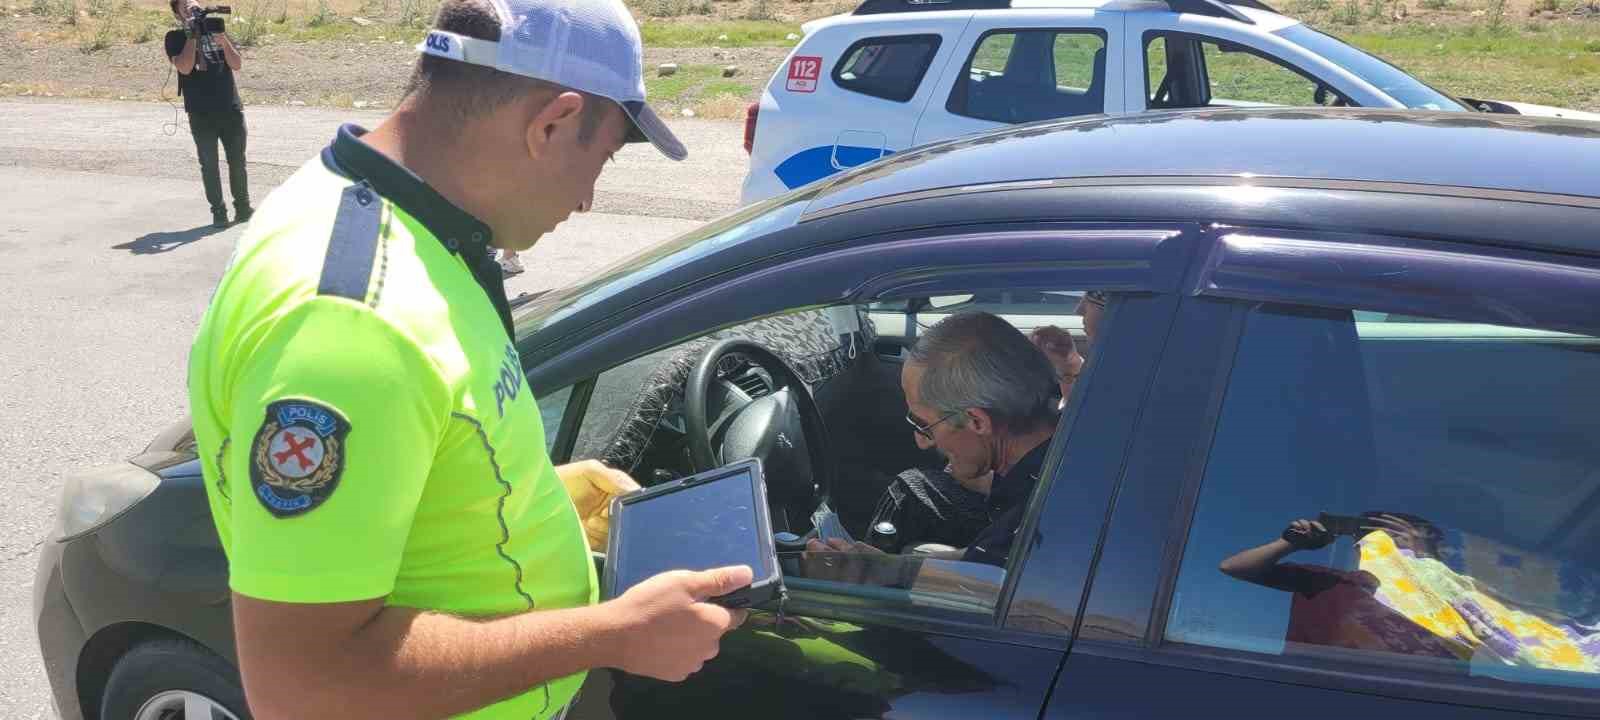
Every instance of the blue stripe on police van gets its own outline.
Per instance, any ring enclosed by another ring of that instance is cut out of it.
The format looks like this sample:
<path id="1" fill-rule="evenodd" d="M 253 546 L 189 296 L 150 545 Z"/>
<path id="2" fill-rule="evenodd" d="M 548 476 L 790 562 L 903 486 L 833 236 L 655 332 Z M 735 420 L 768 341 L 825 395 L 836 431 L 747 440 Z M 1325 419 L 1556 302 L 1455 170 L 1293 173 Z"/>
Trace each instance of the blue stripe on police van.
<path id="1" fill-rule="evenodd" d="M 787 188 L 793 189 L 826 177 L 837 172 L 833 165 L 835 145 L 814 147 L 794 154 L 774 168 L 774 172 Z M 895 152 L 872 147 L 850 146 L 837 146 L 838 164 L 849 167 L 863 164 Z"/>

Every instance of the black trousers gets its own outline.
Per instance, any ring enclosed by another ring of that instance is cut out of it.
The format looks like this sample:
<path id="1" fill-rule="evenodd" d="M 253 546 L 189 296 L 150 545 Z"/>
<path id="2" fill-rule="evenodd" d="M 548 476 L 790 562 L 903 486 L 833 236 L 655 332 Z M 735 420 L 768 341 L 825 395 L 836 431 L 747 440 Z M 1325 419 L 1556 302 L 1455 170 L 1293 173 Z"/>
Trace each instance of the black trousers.
<path id="1" fill-rule="evenodd" d="M 226 156 L 229 169 L 229 182 L 235 210 L 250 207 L 245 155 L 247 134 L 242 110 L 227 110 L 215 112 L 198 112 L 189 114 L 189 125 L 196 147 L 206 198 L 214 215 L 226 212 L 220 178 L 218 148 L 219 141 Z"/>

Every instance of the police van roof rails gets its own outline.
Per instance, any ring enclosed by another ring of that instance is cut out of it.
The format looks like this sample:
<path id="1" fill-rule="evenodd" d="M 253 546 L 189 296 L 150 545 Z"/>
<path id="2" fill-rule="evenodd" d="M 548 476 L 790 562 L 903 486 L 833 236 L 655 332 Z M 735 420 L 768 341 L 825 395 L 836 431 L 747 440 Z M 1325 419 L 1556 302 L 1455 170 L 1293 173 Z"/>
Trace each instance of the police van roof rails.
<path id="1" fill-rule="evenodd" d="M 860 15 L 928 11 L 1009 9 L 1011 4 L 1010 0 L 865 0 L 852 14 Z"/>
<path id="2" fill-rule="evenodd" d="M 1260 0 L 1114 0 L 1103 8 L 1110 10 L 1124 10 L 1163 5 L 1176 12 L 1227 18 L 1254 25 L 1250 18 L 1236 10 L 1234 6 L 1248 7 L 1269 12 L 1277 12 Z M 1011 0 L 865 0 L 852 14 L 861 15 L 926 11 L 1011 9 Z"/>

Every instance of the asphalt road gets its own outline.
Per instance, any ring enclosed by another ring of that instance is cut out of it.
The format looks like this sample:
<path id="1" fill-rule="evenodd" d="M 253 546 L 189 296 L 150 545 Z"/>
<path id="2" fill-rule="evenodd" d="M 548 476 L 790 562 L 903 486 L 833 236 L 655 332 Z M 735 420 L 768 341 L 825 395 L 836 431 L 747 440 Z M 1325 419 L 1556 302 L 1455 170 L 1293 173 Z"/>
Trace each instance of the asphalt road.
<path id="1" fill-rule="evenodd" d="M 143 448 L 156 430 L 185 413 L 184 372 L 188 343 L 240 229 L 211 230 L 190 137 L 171 107 L 157 104 L 0 101 L 0 359 L 0 556 L 0 718 L 20 720 L 53 717 L 31 617 L 31 591 L 38 548 L 53 526 L 59 491 L 64 474 L 128 457 Z M 529 271 L 507 283 L 509 294 L 564 285 L 629 254 L 732 209 L 746 167 L 739 124 L 702 121 L 673 122 L 691 152 L 690 161 L 672 164 L 645 147 L 628 147 L 601 179 L 594 213 L 575 217 L 522 257 Z M 373 125 L 382 117 L 375 113 L 278 107 L 248 109 L 251 194 L 261 198 L 324 145 L 342 121 Z"/>

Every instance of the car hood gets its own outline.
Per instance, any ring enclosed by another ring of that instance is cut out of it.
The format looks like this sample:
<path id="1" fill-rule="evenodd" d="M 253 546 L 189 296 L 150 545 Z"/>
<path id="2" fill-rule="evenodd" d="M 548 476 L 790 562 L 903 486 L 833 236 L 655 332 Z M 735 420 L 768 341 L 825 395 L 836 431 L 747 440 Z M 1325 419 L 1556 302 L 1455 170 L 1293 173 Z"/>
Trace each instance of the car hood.
<path id="1" fill-rule="evenodd" d="M 129 459 L 129 462 L 164 478 L 188 475 L 198 475 L 200 471 L 191 419 L 186 415 L 159 431 L 143 452 Z"/>

